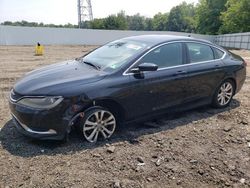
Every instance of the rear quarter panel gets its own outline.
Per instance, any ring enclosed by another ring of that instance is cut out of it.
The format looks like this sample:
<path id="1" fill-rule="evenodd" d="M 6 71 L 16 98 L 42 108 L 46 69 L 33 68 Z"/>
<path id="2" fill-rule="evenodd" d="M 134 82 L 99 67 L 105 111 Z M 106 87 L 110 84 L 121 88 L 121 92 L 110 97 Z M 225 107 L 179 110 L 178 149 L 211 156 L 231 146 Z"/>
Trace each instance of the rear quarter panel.
<path id="1" fill-rule="evenodd" d="M 246 77 L 246 64 L 245 64 L 243 59 L 239 56 L 230 52 L 229 52 L 225 58 L 223 60 L 224 64 L 226 68 L 226 78 L 234 78 L 236 83 L 236 88 L 235 93 L 239 92 L 243 85 L 245 81 Z"/>

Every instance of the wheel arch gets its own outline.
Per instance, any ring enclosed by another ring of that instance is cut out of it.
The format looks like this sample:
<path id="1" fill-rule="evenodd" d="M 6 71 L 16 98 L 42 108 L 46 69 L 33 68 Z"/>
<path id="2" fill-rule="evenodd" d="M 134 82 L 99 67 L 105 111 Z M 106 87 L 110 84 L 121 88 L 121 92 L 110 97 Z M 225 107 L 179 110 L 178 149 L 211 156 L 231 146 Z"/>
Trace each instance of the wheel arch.
<path id="1" fill-rule="evenodd" d="M 91 107 L 99 106 L 105 108 L 106 108 L 112 112 L 119 121 L 121 121 L 125 120 L 126 115 L 125 110 L 120 103 L 113 99 L 108 98 L 105 98 L 101 99 L 93 100 L 93 106 Z"/>
<path id="2" fill-rule="evenodd" d="M 224 81 L 228 80 L 233 81 L 231 82 L 235 85 L 233 85 L 234 87 L 234 91 L 233 95 L 235 95 L 237 89 L 237 85 L 236 80 L 234 77 L 231 76 L 226 78 L 220 83 L 226 82 Z"/>
<path id="3" fill-rule="evenodd" d="M 236 91 L 236 82 L 235 78 L 231 77 L 227 77 L 221 81 L 218 85 L 214 92 L 212 99 L 211 105 L 216 108 L 220 108 L 228 106 L 230 102 L 231 101 L 233 96 L 235 95 Z M 218 92 L 220 88 L 223 83 L 228 82 L 226 81 L 230 81 L 233 85 L 234 89 L 233 88 L 233 93 L 229 102 L 223 106 L 220 106 L 217 100 L 217 98 Z"/>

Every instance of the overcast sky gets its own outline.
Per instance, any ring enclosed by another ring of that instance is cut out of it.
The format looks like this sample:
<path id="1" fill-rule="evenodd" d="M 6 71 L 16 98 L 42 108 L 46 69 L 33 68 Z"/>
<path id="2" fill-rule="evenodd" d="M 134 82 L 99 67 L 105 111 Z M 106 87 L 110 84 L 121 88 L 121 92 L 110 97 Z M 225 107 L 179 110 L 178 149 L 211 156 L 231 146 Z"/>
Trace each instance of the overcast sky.
<path id="1" fill-rule="evenodd" d="M 60 24 L 64 24 L 68 23 L 77 24 L 78 19 L 77 14 L 77 0 L 0 0 L 0 22 L 9 21 L 20 21 L 22 20 L 38 22 Z M 160 12 L 164 13 L 169 11 L 173 6 L 180 4 L 183 0 L 92 0 L 92 6 L 94 18 L 100 18 L 105 17 L 111 14 L 117 14 L 120 10 L 124 10 L 126 14 L 131 15 L 138 13 L 144 16 L 151 17 L 157 13 Z M 186 0 L 187 3 L 197 3 L 199 0 Z"/>

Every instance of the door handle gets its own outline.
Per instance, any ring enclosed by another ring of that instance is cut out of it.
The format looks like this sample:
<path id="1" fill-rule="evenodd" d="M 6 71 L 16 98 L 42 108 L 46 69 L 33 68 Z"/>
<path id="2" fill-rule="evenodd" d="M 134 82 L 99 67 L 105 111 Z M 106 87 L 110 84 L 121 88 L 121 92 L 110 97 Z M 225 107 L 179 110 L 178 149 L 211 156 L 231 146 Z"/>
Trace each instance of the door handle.
<path id="1" fill-rule="evenodd" d="M 177 71 L 174 75 L 180 75 L 187 74 L 187 71 L 183 70 L 179 70 L 181 71 Z"/>

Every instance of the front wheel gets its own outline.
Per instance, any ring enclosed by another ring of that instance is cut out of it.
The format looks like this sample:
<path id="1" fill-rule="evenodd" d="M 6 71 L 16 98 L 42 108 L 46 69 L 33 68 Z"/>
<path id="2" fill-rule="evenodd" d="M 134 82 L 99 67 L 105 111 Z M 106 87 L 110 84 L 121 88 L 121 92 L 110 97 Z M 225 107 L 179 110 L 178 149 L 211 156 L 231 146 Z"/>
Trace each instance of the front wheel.
<path id="1" fill-rule="evenodd" d="M 105 139 L 110 138 L 114 132 L 116 127 L 116 119 L 114 115 L 108 110 L 104 108 L 100 107 L 95 107 L 90 110 L 86 112 L 84 118 L 81 120 L 80 125 L 80 131 L 81 131 L 84 138 L 88 141 L 93 143 L 95 142 L 101 137 Z"/>
<path id="2" fill-rule="evenodd" d="M 223 82 L 216 91 L 214 96 L 212 105 L 217 108 L 221 108 L 225 107 L 229 105 L 233 97 L 235 89 L 234 83 L 230 80 L 227 80 Z"/>

